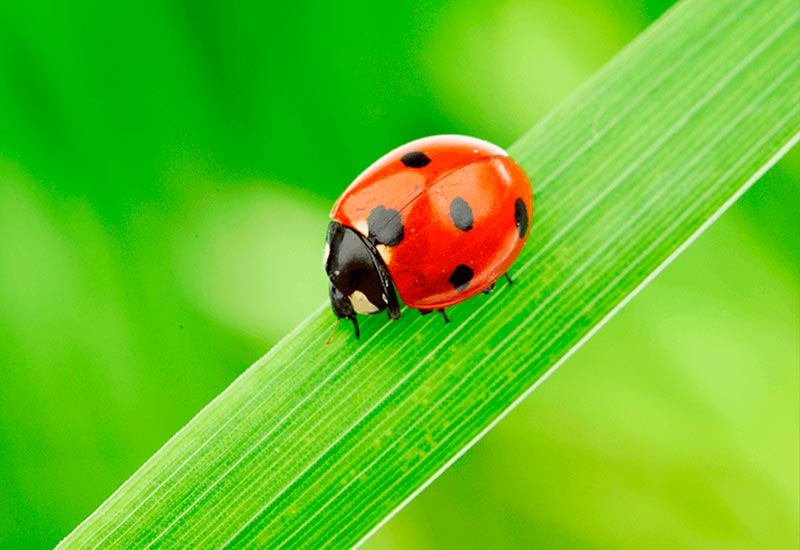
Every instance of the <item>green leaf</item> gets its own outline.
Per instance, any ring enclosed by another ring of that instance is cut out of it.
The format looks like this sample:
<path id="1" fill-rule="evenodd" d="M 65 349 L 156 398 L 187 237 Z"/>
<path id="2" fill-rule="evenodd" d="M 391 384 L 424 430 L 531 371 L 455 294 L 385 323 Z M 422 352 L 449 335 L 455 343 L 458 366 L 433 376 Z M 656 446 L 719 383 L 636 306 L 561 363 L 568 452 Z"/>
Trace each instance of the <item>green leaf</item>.
<path id="1" fill-rule="evenodd" d="M 535 182 L 536 212 L 528 245 L 511 271 L 514 283 L 450 309 L 451 324 L 407 310 L 397 323 L 380 316 L 363 321 L 362 341 L 341 328 L 328 346 L 324 345 L 335 318 L 324 306 L 249 369 L 164 446 L 61 544 L 61 548 L 149 547 L 349 548 L 363 539 L 442 472 L 573 353 L 793 145 L 800 131 L 800 7 L 795 0 L 684 0 L 644 33 L 568 100 L 509 149 Z"/>

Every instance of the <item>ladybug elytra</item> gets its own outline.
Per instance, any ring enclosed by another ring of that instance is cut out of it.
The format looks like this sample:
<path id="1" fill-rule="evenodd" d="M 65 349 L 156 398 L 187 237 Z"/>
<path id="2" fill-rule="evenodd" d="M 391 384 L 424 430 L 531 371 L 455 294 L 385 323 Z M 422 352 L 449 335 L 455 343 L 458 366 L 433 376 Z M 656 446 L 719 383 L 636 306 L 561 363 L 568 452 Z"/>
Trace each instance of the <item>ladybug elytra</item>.
<path id="1" fill-rule="evenodd" d="M 360 334 L 356 314 L 372 314 L 387 310 L 390 319 L 400 318 L 398 295 L 406 305 L 423 313 L 439 310 L 447 320 L 444 309 L 493 288 L 497 279 L 504 276 L 519 254 L 528 236 L 533 206 L 531 185 L 526 174 L 501 148 L 482 140 L 465 136 L 445 135 L 415 140 L 386 154 L 355 179 L 333 206 L 328 230 L 324 263 L 328 275 L 331 305 L 336 317 L 352 320 L 357 338 Z"/>

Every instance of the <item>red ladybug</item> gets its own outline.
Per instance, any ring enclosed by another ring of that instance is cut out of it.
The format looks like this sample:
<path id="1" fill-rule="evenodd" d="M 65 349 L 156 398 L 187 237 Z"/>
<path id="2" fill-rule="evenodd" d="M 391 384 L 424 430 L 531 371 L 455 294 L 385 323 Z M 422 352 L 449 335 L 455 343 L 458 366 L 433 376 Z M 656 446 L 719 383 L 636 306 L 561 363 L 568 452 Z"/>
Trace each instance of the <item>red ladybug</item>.
<path id="1" fill-rule="evenodd" d="M 324 264 L 329 277 L 331 306 L 337 317 L 352 320 L 357 338 L 359 330 L 356 314 L 371 314 L 386 310 L 391 319 L 399 319 L 400 311 L 395 289 L 405 304 L 424 313 L 449 307 L 478 294 L 491 291 L 497 279 L 505 274 L 517 257 L 527 238 L 533 207 L 531 183 L 525 173 L 501 148 L 482 140 L 465 136 L 445 135 L 419 139 L 395 149 L 378 160 L 352 183 L 333 206 L 328 231 Z"/>

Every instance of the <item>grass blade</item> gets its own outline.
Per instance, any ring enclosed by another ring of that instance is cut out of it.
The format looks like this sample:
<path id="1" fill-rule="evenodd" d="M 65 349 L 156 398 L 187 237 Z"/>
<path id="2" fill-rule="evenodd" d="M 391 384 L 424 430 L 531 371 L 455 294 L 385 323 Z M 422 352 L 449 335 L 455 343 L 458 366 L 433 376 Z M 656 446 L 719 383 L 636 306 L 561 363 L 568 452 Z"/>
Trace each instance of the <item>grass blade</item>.
<path id="1" fill-rule="evenodd" d="M 326 307 L 321 308 L 212 402 L 61 543 L 63 548 L 138 547 L 348 548 L 359 542 L 447 467 L 607 321 L 797 141 L 800 130 L 800 8 L 794 0 L 684 0 L 635 41 L 566 102 L 511 147 L 511 154 L 525 167 L 534 183 L 536 210 L 530 241 L 511 273 L 516 283 L 452 309 L 449 326 L 436 316 L 421 317 L 406 309 L 401 320 L 391 324 L 382 316 L 364 321 L 361 342 L 341 330 L 328 347 L 324 345 L 334 318 Z"/>

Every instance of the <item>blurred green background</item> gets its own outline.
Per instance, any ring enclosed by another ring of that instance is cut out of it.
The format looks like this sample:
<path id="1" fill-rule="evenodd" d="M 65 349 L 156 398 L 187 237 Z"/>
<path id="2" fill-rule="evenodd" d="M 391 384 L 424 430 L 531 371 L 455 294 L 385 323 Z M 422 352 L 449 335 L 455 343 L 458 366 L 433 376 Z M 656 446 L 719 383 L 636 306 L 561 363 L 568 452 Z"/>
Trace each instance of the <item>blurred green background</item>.
<path id="1" fill-rule="evenodd" d="M 208 3 L 144 0 L 132 6 L 91 2 L 5 2 L 0 9 L 0 507 L 0 548 L 46 548 L 56 544 L 203 406 L 327 297 L 320 261 L 329 205 L 353 177 L 383 152 L 410 139 L 435 133 L 466 133 L 508 145 L 669 7 L 669 1 L 499 0 L 494 2 L 310 3 L 295 6 L 243 1 Z M 795 150 L 553 378 L 364 546 L 367 550 L 461 548 L 798 548 L 800 412 L 800 158 Z"/>

